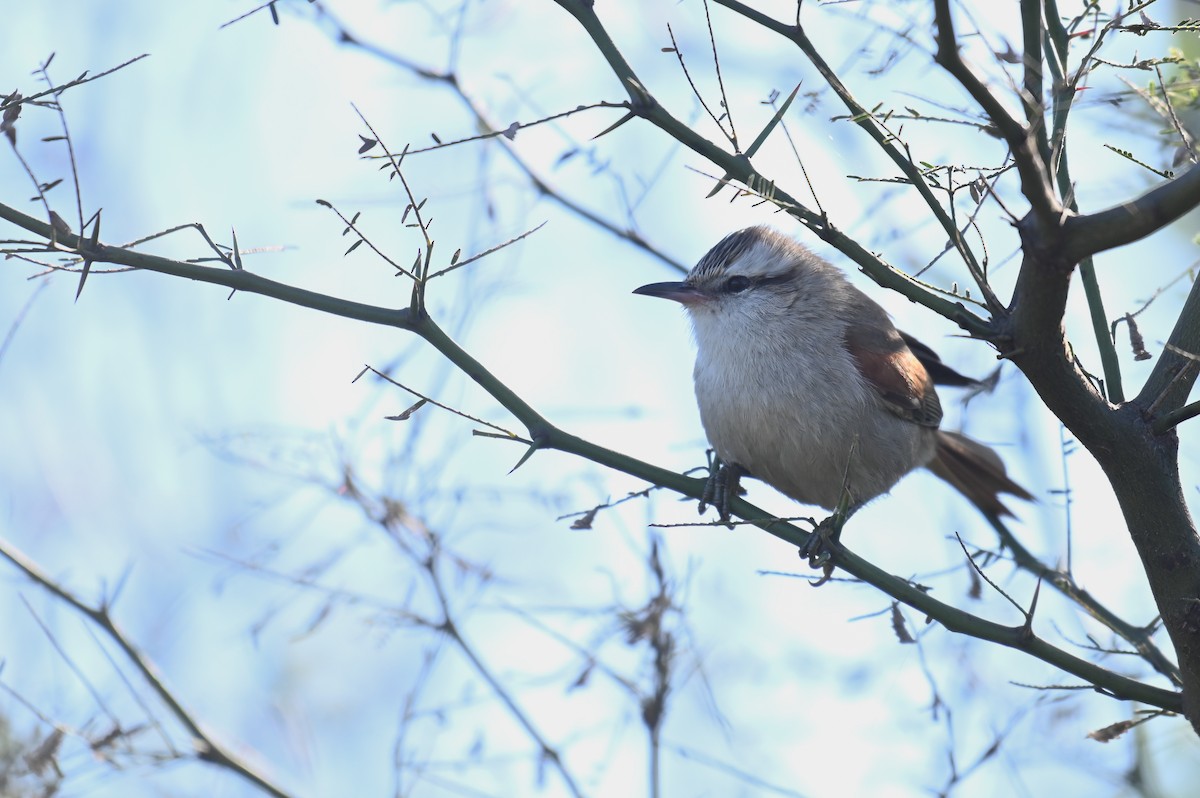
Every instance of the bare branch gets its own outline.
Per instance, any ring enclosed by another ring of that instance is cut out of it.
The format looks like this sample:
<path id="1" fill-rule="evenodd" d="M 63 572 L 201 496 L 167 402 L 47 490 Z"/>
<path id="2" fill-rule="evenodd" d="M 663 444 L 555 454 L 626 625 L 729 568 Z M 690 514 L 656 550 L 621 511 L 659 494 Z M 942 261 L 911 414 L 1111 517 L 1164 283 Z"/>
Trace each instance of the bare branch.
<path id="1" fill-rule="evenodd" d="M 1194 166 L 1186 172 L 1149 190 L 1139 197 L 1098 212 L 1071 217 L 1064 222 L 1063 241 L 1063 257 L 1072 262 L 1077 262 L 1088 256 L 1131 243 L 1154 233 L 1200 205 L 1200 169 Z"/>
<path id="2" fill-rule="evenodd" d="M 69 89 L 105 77 L 150 56 L 148 52 L 128 60 L 116 66 L 91 76 L 86 72 L 75 79 L 66 83 L 55 86 L 38 93 L 20 98 L 19 103 L 26 104 L 35 103 L 43 97 L 50 95 L 56 96 Z M 0 107 L 5 107 L 8 103 L 3 103 Z"/>
<path id="3" fill-rule="evenodd" d="M 1057 228 L 1062 214 L 1062 207 L 1052 189 L 1047 168 L 1038 150 L 1034 133 L 1012 116 L 988 86 L 961 57 L 948 0 L 934 0 L 938 40 L 937 61 L 959 82 L 986 113 L 1010 147 L 1021 180 L 1022 192 L 1031 205 L 1040 227 L 1048 234 Z"/>
<path id="4" fill-rule="evenodd" d="M 171 691 L 154 665 L 126 636 L 109 614 L 106 606 L 93 607 L 87 604 L 53 580 L 25 555 L 6 541 L 0 540 L 0 555 L 14 565 L 28 577 L 81 614 L 103 631 L 120 649 L 193 738 L 198 758 L 234 772 L 263 791 L 278 798 L 286 798 L 289 794 L 240 758 L 229 751 L 203 729 L 199 722 Z"/>
<path id="5" fill-rule="evenodd" d="M 789 39 L 803 52 L 850 112 L 850 119 L 870 135 L 879 147 L 898 167 L 921 196 L 945 232 L 949 241 L 963 260 L 984 297 L 989 310 L 995 314 L 1002 313 L 1005 306 L 994 296 L 976 256 L 967 243 L 948 212 L 937 199 L 921 169 L 907 151 L 903 152 L 896 146 L 898 138 L 884 127 L 870 110 L 861 105 L 819 53 L 800 25 L 787 25 L 743 4 L 737 0 L 713 0 L 748 19 Z M 895 286 L 884 283 L 887 287 L 898 290 Z M 863 268 L 874 276 L 873 269 Z M 980 330 L 971 330 L 973 334 L 981 334 Z"/>
<path id="6" fill-rule="evenodd" d="M 263 278 L 243 270 L 231 271 L 181 262 L 98 244 L 85 254 L 99 261 L 121 263 L 171 275 L 213 283 L 361 321 L 409 330 L 422 337 L 465 374 L 474 380 L 528 428 L 531 450 L 550 449 L 571 453 L 700 500 L 706 481 L 679 474 L 584 440 L 555 427 L 451 339 L 424 313 L 378 307 L 337 299 Z M 947 629 L 1021 650 L 1100 686 L 1116 697 L 1133 699 L 1176 712 L 1183 704 L 1179 693 L 1144 685 L 1072 655 L 1024 632 L 1023 627 L 1007 627 L 987 621 L 938 600 L 840 546 L 834 562 L 846 571 L 943 624 Z M 731 510 L 769 533 L 801 548 L 811 534 L 773 518 L 768 513 L 735 496 L 730 503 Z M 0 204 L 0 216 L 46 238 L 52 233 L 48 225 Z M 80 251 L 89 245 L 86 240 L 72 234 L 62 244 Z"/>
<path id="7" fill-rule="evenodd" d="M 335 38 L 342 44 L 359 49 L 422 78 L 447 86 L 473 116 L 478 128 L 493 132 L 492 138 L 499 144 L 512 163 L 527 177 L 538 192 L 574 214 L 664 263 L 678 272 L 686 273 L 689 267 L 656 248 L 631 227 L 622 226 L 568 197 L 556 188 L 521 155 L 511 140 L 501 134 L 507 128 L 498 124 L 488 116 L 483 104 L 475 99 L 462 84 L 455 72 L 440 72 L 420 65 L 384 47 L 368 42 L 352 32 L 322 4 L 315 4 L 322 18 L 334 28 Z M 413 153 L 424 151 L 414 148 Z M 600 103 L 605 106 L 616 104 Z"/>

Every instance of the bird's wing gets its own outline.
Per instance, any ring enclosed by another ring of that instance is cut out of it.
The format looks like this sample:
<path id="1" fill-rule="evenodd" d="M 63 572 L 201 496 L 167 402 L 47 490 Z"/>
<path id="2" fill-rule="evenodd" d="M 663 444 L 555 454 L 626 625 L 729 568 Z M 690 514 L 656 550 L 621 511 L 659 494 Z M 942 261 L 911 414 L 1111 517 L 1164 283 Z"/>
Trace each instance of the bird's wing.
<path id="1" fill-rule="evenodd" d="M 861 374 L 878 393 L 888 410 L 900 417 L 926 427 L 938 428 L 942 415 L 941 406 L 929 373 L 909 347 L 898 331 L 888 323 L 886 327 L 871 319 L 860 318 L 848 326 L 845 336 L 845 343 Z"/>
<path id="2" fill-rule="evenodd" d="M 959 387 L 976 388 L 985 388 L 983 382 L 961 374 L 944 363 L 934 350 L 912 336 L 902 331 L 897 331 L 900 337 L 929 373 L 935 384 Z"/>

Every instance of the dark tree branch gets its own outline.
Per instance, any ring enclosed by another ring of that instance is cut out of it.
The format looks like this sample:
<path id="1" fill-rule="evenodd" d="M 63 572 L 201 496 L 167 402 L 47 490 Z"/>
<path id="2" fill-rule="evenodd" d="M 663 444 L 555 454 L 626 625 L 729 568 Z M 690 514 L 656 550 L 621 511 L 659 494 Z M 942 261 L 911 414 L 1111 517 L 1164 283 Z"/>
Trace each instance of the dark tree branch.
<path id="1" fill-rule="evenodd" d="M 938 45 L 936 61 L 958 81 L 987 115 L 1009 146 L 1021 181 L 1022 193 L 1030 203 L 1039 224 L 1046 232 L 1057 229 L 1064 211 L 1051 187 L 1047 168 L 1036 146 L 1036 137 L 1032 130 L 1013 117 L 987 85 L 961 57 L 948 0 L 934 0 Z"/>
<path id="2" fill-rule="evenodd" d="M 1114 490 L 1167 631 L 1175 647 L 1187 718 L 1200 731 L 1200 612 L 1200 544 L 1182 492 L 1177 465 L 1177 439 L 1173 434 L 1157 435 L 1152 431 L 1149 407 L 1141 399 L 1115 408 L 1101 397 L 1071 355 L 1062 326 L 1062 314 L 1072 270 L 1070 262 L 1040 244 L 1036 227 L 1028 218 L 1022 226 L 1024 254 L 1008 328 L 1014 346 L 1010 354 L 1049 409 L 1095 457 Z M 1171 363 L 1160 363 L 1152 383 L 1171 390 L 1172 401 L 1191 384 L 1175 377 Z M 1196 312 L 1185 309 L 1180 322 L 1188 331 L 1177 331 L 1179 341 L 1194 341 L 1199 335 Z M 1189 305 L 1198 303 L 1194 290 Z M 1143 395 L 1158 398 L 1153 389 Z"/>
<path id="3" fill-rule="evenodd" d="M 725 151 L 670 114 L 653 97 L 619 52 L 595 13 L 592 3 L 582 0 L 554 0 L 557 4 L 574 17 L 589 35 L 622 85 L 641 100 L 634 102 L 633 111 L 677 141 L 725 171 L 731 179 L 748 186 L 764 182 L 745 155 Z M 859 265 L 868 276 L 882 286 L 895 291 L 949 319 L 974 336 L 989 339 L 994 329 L 989 322 L 968 310 L 962 302 L 951 301 L 925 287 L 864 248 L 856 241 L 839 230 L 822 214 L 815 213 L 786 192 L 772 184 L 771 201 Z"/>
<path id="4" fill-rule="evenodd" d="M 948 0 L 935 0 L 939 27 L 939 60 L 956 75 L 1009 141 L 1022 174 L 1022 189 L 1034 208 L 1019 226 L 1024 256 L 1008 317 L 1002 331 L 1010 338 L 1009 356 L 1023 371 L 1048 408 L 1096 458 L 1114 490 L 1167 631 L 1175 647 L 1187 718 L 1200 731 L 1200 552 L 1200 542 L 1184 498 L 1178 470 L 1177 437 L 1154 427 L 1157 414 L 1173 411 L 1185 402 L 1198 370 L 1192 355 L 1200 346 L 1200 303 L 1195 288 L 1182 312 L 1169 347 L 1137 400 L 1116 407 L 1098 393 L 1071 353 L 1062 324 L 1074 266 L 1094 254 L 1153 233 L 1200 203 L 1200 170 L 1193 170 L 1131 201 L 1099 213 L 1077 216 L 1043 200 L 1050 190 L 1048 180 L 1042 180 L 1045 191 L 1033 184 L 1043 168 L 1027 134 L 960 60 L 953 42 Z M 1066 182 L 1065 161 L 1061 161 L 1059 179 Z M 1093 283 L 1087 287 L 1098 298 L 1098 287 Z M 1065 110 L 1055 124 L 1065 123 Z M 1114 397 L 1121 398 L 1119 382 Z M 1100 306 L 1093 302 L 1093 316 Z"/>
<path id="5" fill-rule="evenodd" d="M 1186 405 L 1157 418 L 1153 426 L 1154 433 L 1158 435 L 1166 433 L 1185 421 L 1200 415 L 1200 400 Z"/>
<path id="6" fill-rule="evenodd" d="M 951 216 L 935 196 L 923 171 L 913 160 L 910 154 L 897 146 L 897 137 L 882 127 L 872 113 L 858 102 L 836 73 L 822 57 L 800 24 L 789 25 L 768 16 L 736 0 L 713 0 L 718 4 L 726 7 L 754 23 L 771 30 L 792 42 L 803 52 L 826 82 L 847 108 L 851 119 L 871 137 L 879 148 L 893 161 L 920 195 L 945 232 L 949 240 L 966 265 L 988 308 L 994 314 L 1004 312 L 1004 305 L 996 296 L 977 258 Z"/>
<path id="7" fill-rule="evenodd" d="M 1043 57 L 1043 38 L 1046 30 L 1043 21 L 1043 0 L 1021 0 L 1023 47 L 1024 86 L 1021 96 L 1026 116 L 1026 123 L 1036 138 L 1039 153 L 1045 168 L 1049 168 L 1051 157 L 1045 122 Z"/>
<path id="8" fill-rule="evenodd" d="M 1200 280 L 1192 283 L 1187 298 L 1161 355 L 1158 359 L 1150 376 L 1135 401 L 1140 406 L 1146 409 L 1147 413 L 1156 417 L 1178 410 L 1186 401 L 1191 392 L 1200 369 Z M 1167 430 L 1155 427 L 1155 434 L 1161 434 Z M 1180 417 L 1174 423 L 1184 420 Z"/>
<path id="9" fill-rule="evenodd" d="M 1101 211 L 1068 218 L 1064 223 L 1063 257 L 1075 263 L 1091 255 L 1131 243 L 1156 232 L 1200 205 L 1200 170 L 1194 166 L 1184 173 L 1153 188 L 1136 198 Z"/>
<path id="10" fill-rule="evenodd" d="M 425 340 L 525 425 L 532 443 L 525 457 L 541 449 L 552 449 L 573 454 L 700 500 L 706 481 L 679 474 L 590 442 L 555 427 L 448 336 L 424 311 L 384 308 L 333 298 L 263 278 L 241 270 L 196 265 L 99 244 L 86 251 L 90 240 L 73 234 L 58 237 L 60 250 L 100 262 L 117 263 L 174 276 L 222 285 L 340 316 L 411 331 Z M 1142 683 L 1106 669 L 1056 647 L 1032 634 L 1024 624 L 1010 627 L 980 618 L 936 599 L 912 583 L 888 573 L 840 546 L 834 560 L 837 566 L 939 622 L 948 629 L 1019 650 L 1077 676 L 1116 698 L 1143 702 L 1172 712 L 1181 709 L 1183 699 L 1179 693 Z M 811 533 L 773 517 L 742 499 L 733 498 L 730 509 L 750 523 L 799 548 L 809 540 Z M 0 216 L 48 240 L 53 232 L 47 224 L 0 204 Z"/>

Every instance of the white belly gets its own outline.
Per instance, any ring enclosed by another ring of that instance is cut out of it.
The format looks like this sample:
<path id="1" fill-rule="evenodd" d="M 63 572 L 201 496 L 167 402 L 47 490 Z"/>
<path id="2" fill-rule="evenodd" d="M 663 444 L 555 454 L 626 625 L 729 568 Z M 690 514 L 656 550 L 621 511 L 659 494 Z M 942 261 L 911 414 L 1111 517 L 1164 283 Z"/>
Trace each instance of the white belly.
<path id="1" fill-rule="evenodd" d="M 781 362 L 777 359 L 744 357 L 735 369 L 707 369 L 703 356 L 697 362 L 695 377 L 700 414 L 709 442 L 723 461 L 740 465 L 756 477 L 802 503 L 833 509 L 845 493 L 853 506 L 889 491 L 903 475 L 933 459 L 936 432 L 891 414 L 845 355 L 843 363 L 833 355 L 818 373 L 799 374 L 792 370 L 754 369 L 750 363 Z"/>

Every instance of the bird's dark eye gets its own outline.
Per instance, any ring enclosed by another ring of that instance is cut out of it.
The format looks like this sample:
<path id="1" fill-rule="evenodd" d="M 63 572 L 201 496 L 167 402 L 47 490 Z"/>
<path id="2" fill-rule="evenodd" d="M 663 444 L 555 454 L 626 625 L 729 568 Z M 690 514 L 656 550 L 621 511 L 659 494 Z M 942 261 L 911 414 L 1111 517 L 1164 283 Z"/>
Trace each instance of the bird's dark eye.
<path id="1" fill-rule="evenodd" d="M 750 287 L 752 281 L 744 275 L 735 275 L 728 278 L 723 285 L 724 292 L 729 293 L 738 293 L 743 291 Z"/>

